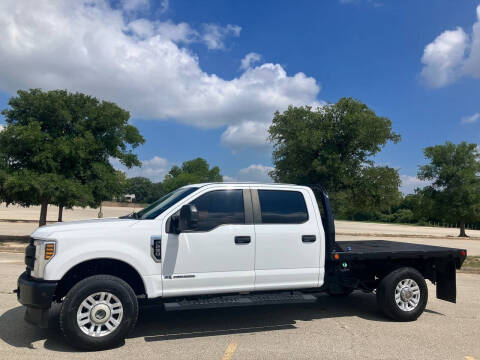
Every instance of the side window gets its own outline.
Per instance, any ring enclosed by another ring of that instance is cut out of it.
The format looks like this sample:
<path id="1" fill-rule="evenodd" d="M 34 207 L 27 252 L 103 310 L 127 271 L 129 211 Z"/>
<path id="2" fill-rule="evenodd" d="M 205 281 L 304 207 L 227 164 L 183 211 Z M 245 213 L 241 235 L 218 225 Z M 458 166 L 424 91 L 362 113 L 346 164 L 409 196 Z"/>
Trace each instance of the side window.
<path id="1" fill-rule="evenodd" d="M 207 231 L 223 224 L 245 224 L 243 192 L 242 190 L 218 190 L 209 192 L 192 201 L 199 213 L 199 219 L 198 226 L 196 231 Z"/>
<path id="2" fill-rule="evenodd" d="M 267 224 L 298 224 L 306 222 L 308 219 L 308 213 L 303 194 L 297 191 L 262 190 L 258 190 L 258 194 L 260 203 L 262 223 Z"/>

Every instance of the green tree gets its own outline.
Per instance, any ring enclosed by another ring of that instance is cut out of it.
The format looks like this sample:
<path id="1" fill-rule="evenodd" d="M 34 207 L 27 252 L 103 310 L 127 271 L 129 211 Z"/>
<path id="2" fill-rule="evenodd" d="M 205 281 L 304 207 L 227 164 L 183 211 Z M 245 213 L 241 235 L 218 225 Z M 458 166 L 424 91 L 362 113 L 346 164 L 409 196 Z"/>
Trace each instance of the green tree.
<path id="1" fill-rule="evenodd" d="M 398 190 L 399 178 L 396 170 L 388 167 L 375 167 L 372 157 L 378 153 L 390 141 L 397 143 L 401 137 L 392 130 L 392 124 L 388 118 L 376 116 L 375 112 L 359 101 L 349 98 L 343 98 L 334 104 L 329 104 L 314 110 L 310 107 L 290 107 L 283 113 L 276 112 L 272 124 L 269 129 L 269 139 L 274 144 L 273 157 L 274 169 L 271 174 L 275 181 L 303 184 L 321 184 L 330 192 L 335 211 L 348 208 L 350 213 L 353 209 L 351 203 L 363 208 L 388 207 L 397 202 L 400 197 Z"/>
<path id="2" fill-rule="evenodd" d="M 148 179 L 144 177 L 136 177 L 127 179 L 126 184 L 126 193 L 135 194 L 135 202 L 142 203 L 149 203 L 154 201 L 161 197 L 164 193 L 162 183 L 153 183 Z"/>
<path id="3" fill-rule="evenodd" d="M 421 204 L 423 212 L 440 219 L 459 224 L 460 228 L 460 237 L 466 237 L 465 226 L 466 222 L 480 221 L 480 155 L 477 144 L 463 142 L 457 145 L 447 141 L 445 144 L 424 148 L 424 154 L 429 163 L 419 167 L 418 178 L 432 183 L 420 191 L 424 199 Z"/>
<path id="4" fill-rule="evenodd" d="M 204 159 L 199 157 L 195 159 L 183 162 L 181 167 L 177 166 L 173 166 L 169 172 L 165 177 L 163 184 L 164 191 L 167 193 L 185 185 L 194 183 L 211 182 L 222 182 L 223 178 L 218 167 L 217 166 L 210 168 L 208 162 Z"/>
<path id="5" fill-rule="evenodd" d="M 129 113 L 111 102 L 100 101 L 93 97 L 79 93 L 72 93 L 62 90 L 44 92 L 38 88 L 27 91 L 18 91 L 16 96 L 9 100 L 9 108 L 1 111 L 7 123 L 6 128 L 0 134 L 0 198 L 8 204 L 15 203 L 25 206 L 41 205 L 40 226 L 46 224 L 47 204 L 55 204 L 61 207 L 82 206 L 98 206 L 102 200 L 110 199 L 123 191 L 124 177 L 111 166 L 109 159 L 114 157 L 127 167 L 142 165 L 132 150 L 144 142 L 143 138 L 135 127 L 129 124 Z"/>
<path id="6" fill-rule="evenodd" d="M 392 207 L 401 203 L 402 197 L 398 189 L 401 184 L 401 181 L 397 170 L 386 166 L 368 166 L 361 169 L 360 173 L 355 182 L 350 188 L 343 190 L 348 194 L 349 203 L 344 205 L 347 212 L 354 213 L 360 211 L 369 212 L 382 211 L 389 211 Z"/>

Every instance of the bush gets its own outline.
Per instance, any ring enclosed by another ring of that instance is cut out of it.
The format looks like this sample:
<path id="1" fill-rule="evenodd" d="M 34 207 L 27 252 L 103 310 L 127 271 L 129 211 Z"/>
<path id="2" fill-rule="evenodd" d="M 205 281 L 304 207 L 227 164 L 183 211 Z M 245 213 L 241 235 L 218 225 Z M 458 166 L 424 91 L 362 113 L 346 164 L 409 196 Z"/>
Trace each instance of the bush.
<path id="1" fill-rule="evenodd" d="M 400 223 L 412 223 L 416 222 L 416 220 L 413 212 L 409 209 L 401 209 L 391 215 L 393 216 L 393 221 L 391 222 Z"/>

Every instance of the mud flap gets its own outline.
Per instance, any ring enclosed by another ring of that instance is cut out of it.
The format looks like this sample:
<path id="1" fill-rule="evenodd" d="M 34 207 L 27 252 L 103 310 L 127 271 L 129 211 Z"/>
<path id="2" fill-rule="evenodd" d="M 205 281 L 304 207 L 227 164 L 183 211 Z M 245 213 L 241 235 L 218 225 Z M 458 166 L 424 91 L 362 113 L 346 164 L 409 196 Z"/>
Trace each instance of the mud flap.
<path id="1" fill-rule="evenodd" d="M 33 325 L 39 326 L 41 328 L 48 328 L 49 314 L 49 309 L 34 308 L 32 307 L 26 307 L 25 315 L 24 317 L 25 321 Z"/>
<path id="2" fill-rule="evenodd" d="M 454 259 L 449 261 L 441 262 L 436 265 L 436 294 L 437 298 L 443 300 L 451 302 L 456 304 L 456 268 Z"/>

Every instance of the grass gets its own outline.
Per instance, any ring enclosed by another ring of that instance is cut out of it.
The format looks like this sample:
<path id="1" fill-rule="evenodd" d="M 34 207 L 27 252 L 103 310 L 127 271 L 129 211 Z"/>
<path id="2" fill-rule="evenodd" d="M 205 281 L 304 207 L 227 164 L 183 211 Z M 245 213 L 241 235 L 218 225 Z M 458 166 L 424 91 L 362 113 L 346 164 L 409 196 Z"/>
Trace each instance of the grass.
<path id="1" fill-rule="evenodd" d="M 480 256 L 468 256 L 464 262 L 462 268 L 463 269 L 471 269 L 480 270 Z"/>

